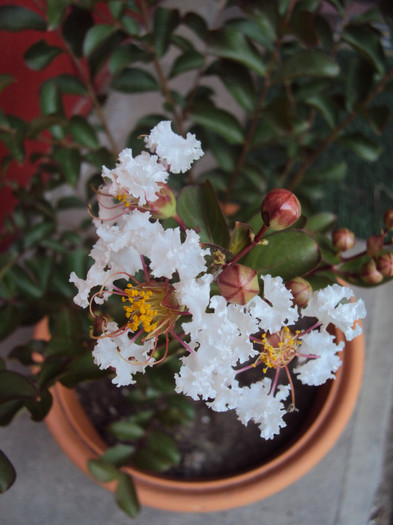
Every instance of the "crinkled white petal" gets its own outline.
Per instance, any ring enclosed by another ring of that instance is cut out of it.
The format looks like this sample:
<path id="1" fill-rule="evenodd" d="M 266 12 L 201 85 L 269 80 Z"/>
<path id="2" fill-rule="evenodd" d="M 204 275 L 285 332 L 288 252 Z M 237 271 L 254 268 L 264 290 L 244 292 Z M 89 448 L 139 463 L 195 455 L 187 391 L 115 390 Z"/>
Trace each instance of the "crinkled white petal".
<path id="1" fill-rule="evenodd" d="M 236 412 L 239 419 L 245 426 L 251 420 L 258 424 L 261 432 L 261 437 L 265 439 L 271 439 L 280 432 L 280 428 L 286 427 L 283 417 L 286 412 L 284 405 L 282 401 L 287 398 L 290 391 L 290 385 L 280 386 L 274 396 L 269 394 L 271 387 L 271 380 L 265 377 L 263 380 L 253 384 L 249 387 L 242 388 L 238 399 Z"/>
<path id="2" fill-rule="evenodd" d="M 108 188 L 109 193 L 116 196 L 120 193 L 125 193 L 139 199 L 139 204 L 144 204 L 148 201 L 153 203 L 158 197 L 157 193 L 160 188 L 158 183 L 166 183 L 168 176 L 165 166 L 158 161 L 158 157 L 147 152 L 143 152 L 139 155 L 133 158 L 131 149 L 127 148 L 120 152 L 119 157 L 119 161 L 114 169 L 110 170 L 103 166 L 103 177 L 109 179 L 112 183 Z"/>
<path id="3" fill-rule="evenodd" d="M 335 284 L 333 284 L 313 293 L 309 302 L 305 309 L 302 311 L 302 315 L 307 316 L 316 317 L 321 321 L 324 328 L 330 323 L 332 323 L 344 332 L 345 336 L 348 341 L 361 334 L 362 330 L 361 326 L 354 324 L 356 320 L 363 319 L 367 314 L 363 299 L 358 299 L 357 301 L 340 303 L 344 300 L 348 300 L 354 296 L 352 289 Z"/>
<path id="4" fill-rule="evenodd" d="M 151 130 L 150 135 L 144 139 L 146 144 L 151 152 L 155 152 L 166 165 L 168 165 L 172 173 L 183 173 L 190 169 L 192 162 L 203 156 L 203 152 L 200 141 L 196 139 L 195 135 L 188 133 L 185 139 L 171 130 L 171 121 L 162 121 Z"/>
<path id="5" fill-rule="evenodd" d="M 126 332 L 118 336 L 112 337 L 109 336 L 98 339 L 93 352 L 93 358 L 95 363 L 101 369 L 113 368 L 117 372 L 112 382 L 118 386 L 125 386 L 135 383 L 134 374 L 138 372 L 144 373 L 146 366 L 151 366 L 154 362 L 154 358 L 147 360 L 151 351 L 154 346 L 154 340 L 149 340 L 142 345 L 132 344 Z M 115 322 L 108 323 L 106 333 L 108 334 L 117 330 L 119 328 Z M 135 362 L 130 361 L 131 357 Z"/>
<path id="6" fill-rule="evenodd" d="M 313 386 L 318 386 L 324 384 L 327 380 L 335 377 L 335 372 L 341 367 L 341 358 L 336 354 L 344 348 L 344 343 L 335 344 L 335 337 L 323 331 L 319 332 L 315 330 L 302 336 L 302 346 L 299 348 L 302 354 L 318 355 L 318 357 L 309 359 L 303 358 L 299 358 L 299 363 L 294 372 L 302 383 Z"/>
<path id="7" fill-rule="evenodd" d="M 195 279 L 188 279 L 180 281 L 174 284 L 174 287 L 176 291 L 176 297 L 179 303 L 180 304 L 186 306 L 189 313 L 191 313 L 196 322 L 200 320 L 203 313 L 205 312 L 210 299 L 210 286 L 214 276 L 210 274 L 205 274 L 200 277 Z"/>

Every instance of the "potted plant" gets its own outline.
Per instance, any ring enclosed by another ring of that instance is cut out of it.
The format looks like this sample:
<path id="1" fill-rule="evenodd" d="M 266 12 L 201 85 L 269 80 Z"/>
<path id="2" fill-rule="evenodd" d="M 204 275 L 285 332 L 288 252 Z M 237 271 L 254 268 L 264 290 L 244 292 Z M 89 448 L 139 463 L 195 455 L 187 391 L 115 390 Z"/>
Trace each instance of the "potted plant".
<path id="1" fill-rule="evenodd" d="M 320 456 L 305 460 L 302 453 L 310 442 L 321 441 L 325 453 L 348 419 L 360 385 L 362 358 L 353 348 L 362 330 L 357 321 L 365 316 L 364 305 L 343 282 L 367 286 L 385 283 L 393 274 L 390 232 L 393 227 L 393 210 L 385 211 L 382 231 L 368 236 L 367 251 L 345 255 L 355 244 L 354 233 L 338 224 L 333 213 L 318 213 L 321 195 L 345 177 L 346 163 L 328 164 L 333 145 L 344 146 L 369 162 L 377 159 L 381 149 L 375 139 L 351 126 L 358 116 L 378 134 L 387 124 L 388 111 L 377 100 L 392 78 L 379 27 L 385 21 L 379 8 L 359 13 L 340 2 L 242 2 L 219 6 L 213 22 L 194 12 L 181 13 L 162 2 L 64 2 L 60 10 L 49 0 L 40 7 L 7 5 L 0 8 L 0 28 L 5 31 L 36 30 L 44 37 L 27 50 L 24 59 L 33 70 L 42 70 L 63 53 L 71 59 L 76 74 L 64 73 L 44 81 L 40 89 L 42 115 L 28 122 L 2 111 L 1 138 L 8 151 L 2 163 L 4 173 L 14 160 L 23 161 L 26 144 L 32 138 L 46 145 L 27 159 L 36 171 L 26 187 L 4 177 L 19 202 L 3 226 L 12 243 L 1 256 L 1 338 L 10 335 L 19 325 L 34 325 L 47 318 L 49 331 L 9 355 L 31 369 L 24 373 L 14 371 L 2 360 L 0 422 L 7 425 L 24 406 L 36 421 L 47 418 L 54 433 L 57 420 L 51 407 L 61 404 L 69 432 L 84 426 L 84 448 L 90 450 L 89 472 L 103 482 L 112 481 L 120 506 L 132 516 L 139 508 L 132 478 L 140 494 L 145 485 L 168 501 L 171 486 L 176 499 L 191 507 L 176 481 L 146 471 L 166 471 L 182 461 L 172 429 L 188 425 L 195 411 L 188 398 L 204 401 L 213 412 L 233 412 L 242 424 L 257 424 L 262 439 L 274 444 L 262 464 L 233 475 L 250 497 L 256 497 L 245 472 L 264 478 L 270 469 L 278 480 L 276 491 L 299 474 L 299 461 L 309 469 Z M 66 409 L 73 395 L 61 388 L 111 378 L 129 402 L 126 417 L 108 423 L 110 448 L 89 443 L 96 435 L 80 408 Z M 151 92 L 163 109 L 145 112 L 122 137 L 117 135 L 120 119 L 110 117 L 113 90 L 125 94 L 117 103 L 123 112 L 132 99 Z M 233 484 L 218 474 L 203 487 L 195 482 L 207 505 L 192 507 L 201 510 L 223 507 L 209 501 Z M 301 404 L 296 381 L 318 387 L 302 421 L 296 411 Z M 13 483 L 14 470 L 4 451 L 0 455 L 3 491 Z M 327 439 L 317 423 L 341 416 Z M 80 97 L 71 113 L 64 110 L 63 99 L 68 93 Z M 55 30 L 62 42 L 55 47 L 44 39 L 47 29 Z M 292 467 L 280 473 L 281 457 L 291 455 Z M 9 75 L 2 75 L 4 89 L 11 89 Z M 287 429 L 289 433 L 281 443 L 276 436 Z M 222 103 L 224 92 L 232 104 Z"/>

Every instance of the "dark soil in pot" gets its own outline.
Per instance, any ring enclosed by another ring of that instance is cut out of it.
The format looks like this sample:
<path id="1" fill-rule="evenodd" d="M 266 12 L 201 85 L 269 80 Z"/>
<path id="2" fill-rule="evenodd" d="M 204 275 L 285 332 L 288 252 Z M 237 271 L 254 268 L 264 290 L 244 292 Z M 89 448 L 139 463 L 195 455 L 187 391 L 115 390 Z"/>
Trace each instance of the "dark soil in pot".
<path id="1" fill-rule="evenodd" d="M 291 444 L 315 416 L 316 411 L 321 401 L 321 388 L 304 386 L 294 378 L 296 397 L 296 411 L 288 413 L 284 419 L 287 425 L 275 439 L 266 441 L 260 437 L 260 431 L 255 424 L 249 423 L 247 427 L 240 423 L 233 411 L 220 413 L 212 411 L 203 403 L 190 400 L 195 410 L 195 418 L 182 426 L 177 426 L 172 429 L 172 437 L 177 442 L 182 458 L 179 465 L 171 468 L 163 473 L 166 477 L 191 480 L 222 477 L 235 474 L 258 466 L 272 459 Z M 77 389 L 81 404 L 103 440 L 110 446 L 116 443 L 114 436 L 108 430 L 109 424 L 132 415 L 136 411 L 127 399 L 127 395 L 132 387 L 117 387 L 108 379 L 95 382 L 80 384 Z"/>

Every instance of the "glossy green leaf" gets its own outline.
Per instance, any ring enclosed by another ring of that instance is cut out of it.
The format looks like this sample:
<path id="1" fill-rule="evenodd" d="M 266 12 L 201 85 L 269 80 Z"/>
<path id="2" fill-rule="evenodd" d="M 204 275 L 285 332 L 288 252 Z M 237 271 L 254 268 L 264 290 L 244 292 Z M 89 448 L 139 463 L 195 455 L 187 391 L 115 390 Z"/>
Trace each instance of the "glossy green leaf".
<path id="1" fill-rule="evenodd" d="M 118 439 L 126 441 L 131 441 L 136 440 L 142 437 L 145 433 L 144 428 L 137 424 L 132 422 L 126 421 L 117 421 L 112 423 L 109 427 L 110 432 L 115 435 Z"/>
<path id="2" fill-rule="evenodd" d="M 79 150 L 75 148 L 63 149 L 58 148 L 54 150 L 53 155 L 54 160 L 58 163 L 63 174 L 68 184 L 74 186 L 78 182 L 80 173 L 81 161 L 81 156 Z"/>
<path id="3" fill-rule="evenodd" d="M 340 71 L 339 67 L 332 59 L 322 52 L 315 50 L 301 50 L 287 59 L 277 70 L 273 77 L 273 82 L 278 83 L 289 81 L 302 77 L 337 77 Z"/>
<path id="4" fill-rule="evenodd" d="M 31 401 L 33 400 L 26 400 L 24 403 L 30 414 L 32 420 L 38 422 L 42 421 L 48 414 L 52 406 L 53 399 L 51 394 L 48 390 L 44 390 L 40 392 L 40 398 L 37 400 Z"/>
<path id="5" fill-rule="evenodd" d="M 108 448 L 101 457 L 101 460 L 107 463 L 109 463 L 117 467 L 120 467 L 129 463 L 135 451 L 135 447 L 131 445 L 121 444 L 117 444 L 112 447 Z"/>
<path id="6" fill-rule="evenodd" d="M 136 45 L 131 43 L 126 43 L 126 44 L 119 46 L 112 54 L 109 61 L 109 70 L 114 76 L 127 67 L 131 64 L 137 61 L 142 60 L 150 56 L 148 53 Z"/>
<path id="7" fill-rule="evenodd" d="M 159 7 L 155 10 L 153 22 L 153 43 L 158 57 L 162 57 L 166 52 L 169 45 L 172 32 L 175 30 L 180 20 L 180 16 L 177 9 L 168 9 L 163 7 Z"/>
<path id="8" fill-rule="evenodd" d="M 37 138 L 40 134 L 42 132 L 54 126 L 63 126 L 66 122 L 65 118 L 55 115 L 51 115 L 45 116 L 45 115 L 36 118 L 29 122 L 29 125 L 27 134 L 28 138 Z"/>
<path id="9" fill-rule="evenodd" d="M 187 12 L 183 19 L 183 23 L 193 30 L 198 37 L 203 40 L 205 39 L 208 28 L 205 19 L 198 14 L 193 12 Z"/>
<path id="10" fill-rule="evenodd" d="M 11 487 L 14 482 L 16 478 L 16 472 L 12 464 L 2 450 L 0 450 L 0 493 L 3 493 Z"/>
<path id="11" fill-rule="evenodd" d="M 236 221 L 235 226 L 232 232 L 230 240 L 229 249 L 233 255 L 237 255 L 239 253 L 251 242 L 251 238 L 252 230 L 248 224 L 243 223 Z"/>
<path id="12" fill-rule="evenodd" d="M 85 57 L 89 57 L 102 46 L 105 41 L 116 31 L 115 27 L 111 25 L 99 24 L 94 26 L 89 29 L 84 40 L 83 47 L 83 53 Z"/>
<path id="13" fill-rule="evenodd" d="M 34 44 L 25 52 L 24 56 L 24 60 L 26 64 L 30 69 L 38 71 L 43 69 L 51 63 L 51 61 L 64 51 L 59 47 L 50 45 L 44 40 L 40 40 Z"/>
<path id="14" fill-rule="evenodd" d="M 68 0 L 46 0 L 46 12 L 48 20 L 48 30 L 57 29 L 61 25 L 69 3 Z"/>
<path id="15" fill-rule="evenodd" d="M 381 38 L 374 28 L 364 24 L 365 25 L 350 25 L 345 28 L 342 34 L 342 39 L 351 45 L 363 54 L 377 70 L 379 73 L 383 73 L 385 69 L 385 61 L 384 52 L 381 43 Z"/>
<path id="16" fill-rule="evenodd" d="M 120 0 L 112 0 L 108 2 L 108 6 L 110 11 L 112 15 L 115 19 L 119 19 L 123 14 L 126 8 L 125 2 Z"/>
<path id="17" fill-rule="evenodd" d="M 46 116 L 51 115 L 58 114 L 63 114 L 63 108 L 60 89 L 53 80 L 48 80 L 41 85 L 40 92 L 40 105 L 42 114 Z"/>
<path id="18" fill-rule="evenodd" d="M 78 115 L 74 115 L 71 119 L 69 123 L 68 130 L 74 140 L 79 144 L 86 147 L 92 148 L 96 148 L 100 145 L 95 131 L 92 125 L 83 117 Z"/>
<path id="19" fill-rule="evenodd" d="M 178 56 L 175 61 L 169 75 L 170 77 L 174 77 L 179 74 L 190 70 L 197 69 L 203 67 L 205 60 L 202 54 L 201 54 L 196 51 L 188 51 Z"/>
<path id="20" fill-rule="evenodd" d="M 372 140 L 365 136 L 360 133 L 354 133 L 343 136 L 338 139 L 339 143 L 343 145 L 349 149 L 358 156 L 364 160 L 371 162 L 377 161 L 382 151 L 382 147 L 378 144 Z"/>
<path id="21" fill-rule="evenodd" d="M 99 459 L 90 459 L 87 463 L 88 469 L 90 474 L 97 480 L 103 483 L 109 482 L 117 478 L 119 474 L 118 469 L 114 466 Z"/>
<path id="22" fill-rule="evenodd" d="M 198 103 L 194 105 L 191 111 L 191 116 L 194 122 L 218 134 L 231 144 L 241 144 L 244 139 L 244 135 L 242 127 L 237 119 L 230 113 L 222 109 L 216 107 L 209 103 L 198 102 Z"/>
<path id="23" fill-rule="evenodd" d="M 337 223 L 337 217 L 335 214 L 328 212 L 321 212 L 312 216 L 307 219 L 306 227 L 308 231 L 313 232 L 318 232 L 325 233 L 333 229 Z"/>
<path id="24" fill-rule="evenodd" d="M 74 54 L 79 57 L 82 56 L 85 37 L 90 28 L 94 25 L 94 20 L 91 12 L 87 10 L 74 6 L 72 6 L 62 26 L 63 36 L 66 41 L 70 46 Z"/>
<path id="25" fill-rule="evenodd" d="M 159 454 L 164 458 L 169 460 L 173 465 L 178 465 L 181 459 L 181 455 L 179 451 L 178 447 L 175 441 L 167 434 L 159 430 L 152 430 L 148 435 L 148 443 L 151 450 L 153 450 Z"/>
<path id="26" fill-rule="evenodd" d="M 241 262 L 264 274 L 269 274 L 273 276 L 280 276 L 286 281 L 293 277 L 300 276 L 310 271 L 317 266 L 320 260 L 320 255 L 317 243 L 310 235 L 301 231 L 291 230 L 273 234 L 267 237 L 268 245 L 260 245 L 255 247 Z"/>
<path id="27" fill-rule="evenodd" d="M 14 400 L 22 400 L 26 399 L 35 400 L 38 396 L 38 391 L 35 385 L 25 376 L 17 372 L 5 370 L 0 370 L 0 403 L 8 402 Z"/>
<path id="28" fill-rule="evenodd" d="M 137 495 L 134 484 L 131 477 L 127 474 L 121 473 L 119 479 L 115 495 L 117 504 L 126 514 L 132 518 L 136 517 L 139 513 L 140 507 Z"/>
<path id="29" fill-rule="evenodd" d="M 273 43 L 272 34 L 266 31 L 266 17 L 264 21 L 265 26 L 264 30 L 261 30 L 261 26 L 256 21 L 252 19 L 242 18 L 234 18 L 236 19 L 231 19 L 226 23 L 226 27 L 230 29 L 235 30 L 247 36 L 255 42 L 256 42 L 268 49 L 273 49 Z"/>
<path id="30" fill-rule="evenodd" d="M 213 55 L 236 61 L 251 69 L 260 75 L 264 76 L 267 68 L 262 56 L 254 45 L 250 43 L 244 35 L 244 34 L 234 30 L 227 29 L 223 30 L 210 31 L 208 38 L 209 50 Z"/>
<path id="31" fill-rule="evenodd" d="M 32 29 L 42 31 L 46 31 L 46 23 L 44 19 L 34 11 L 21 6 L 11 5 L 0 6 L 0 30 L 16 32 L 28 29 Z"/>
<path id="32" fill-rule="evenodd" d="M 138 35 L 140 31 L 140 27 L 136 19 L 130 16 L 126 15 L 124 15 L 120 20 L 122 27 L 129 35 L 133 36 Z"/>
<path id="33" fill-rule="evenodd" d="M 5 74 L 0 74 L 0 92 L 4 90 L 6 87 L 15 82 L 15 78 L 12 75 L 3 73 Z"/>
<path id="34" fill-rule="evenodd" d="M 230 92 L 233 97 L 240 106 L 247 111 L 253 111 L 256 104 L 256 91 L 253 79 L 248 69 L 239 64 L 225 60 L 219 60 L 212 65 L 206 73 L 217 75 L 226 89 Z"/>
<path id="35" fill-rule="evenodd" d="M 126 93 L 134 93 L 159 90 L 159 86 L 155 78 L 148 72 L 141 69 L 133 68 L 127 68 L 118 75 L 114 77 L 111 84 L 113 89 Z"/>
<path id="36" fill-rule="evenodd" d="M 76 95 L 83 95 L 81 96 L 87 95 L 87 89 L 85 85 L 75 76 L 65 73 L 51 79 L 59 88 L 62 93 Z"/>
<path id="37" fill-rule="evenodd" d="M 188 227 L 197 229 L 200 235 L 201 241 L 216 244 L 223 247 L 227 247 L 229 243 L 229 235 L 228 228 L 215 194 L 209 182 L 205 182 L 202 186 L 189 186 L 183 189 L 180 193 L 177 200 L 177 212 L 184 222 Z"/>

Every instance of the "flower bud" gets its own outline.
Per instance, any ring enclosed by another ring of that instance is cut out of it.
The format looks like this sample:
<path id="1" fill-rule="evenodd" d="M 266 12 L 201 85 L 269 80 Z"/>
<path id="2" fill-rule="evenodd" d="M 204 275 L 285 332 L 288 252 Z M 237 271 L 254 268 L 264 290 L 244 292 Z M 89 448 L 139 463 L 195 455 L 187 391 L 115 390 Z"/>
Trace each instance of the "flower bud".
<path id="1" fill-rule="evenodd" d="M 176 214 L 176 202 L 175 197 L 172 191 L 167 184 L 159 183 L 160 189 L 157 193 L 158 197 L 154 202 L 148 202 L 149 207 L 152 217 L 156 219 L 164 219 L 172 217 Z"/>
<path id="2" fill-rule="evenodd" d="M 374 260 L 370 260 L 362 265 L 360 272 L 360 276 L 365 283 L 372 284 L 377 284 L 383 280 L 383 275 L 377 270 L 376 264 Z"/>
<path id="3" fill-rule="evenodd" d="M 343 227 L 336 230 L 332 232 L 332 241 L 334 249 L 338 252 L 343 252 L 348 250 L 352 248 L 355 244 L 355 237 L 353 232 L 348 229 Z"/>
<path id="4" fill-rule="evenodd" d="M 388 278 L 393 277 L 393 254 L 390 252 L 386 252 L 378 257 L 376 261 L 376 265 L 377 269 L 383 276 Z"/>
<path id="5" fill-rule="evenodd" d="M 377 256 L 378 255 L 382 252 L 384 245 L 384 239 L 382 235 L 372 235 L 374 236 L 370 236 L 367 240 L 367 255 L 371 257 Z"/>
<path id="6" fill-rule="evenodd" d="M 393 228 L 393 209 L 387 209 L 385 213 L 383 219 L 384 224 L 385 226 L 388 230 L 392 230 Z"/>
<path id="7" fill-rule="evenodd" d="M 293 299 L 294 304 L 300 307 L 305 307 L 308 303 L 311 297 L 312 293 L 312 288 L 308 281 L 301 277 L 297 277 L 292 279 L 285 284 L 286 288 L 292 293 Z"/>
<path id="8" fill-rule="evenodd" d="M 247 304 L 249 301 L 259 293 L 259 288 L 257 272 L 253 269 L 240 264 L 235 264 L 227 267 L 219 275 L 217 280 L 219 288 L 221 294 L 228 302 L 243 305 Z"/>
<path id="9" fill-rule="evenodd" d="M 261 208 L 261 213 L 264 224 L 273 230 L 281 230 L 287 228 L 297 221 L 301 214 L 301 206 L 299 201 L 293 193 L 285 189 L 273 189 L 267 194 L 262 203 Z"/>

